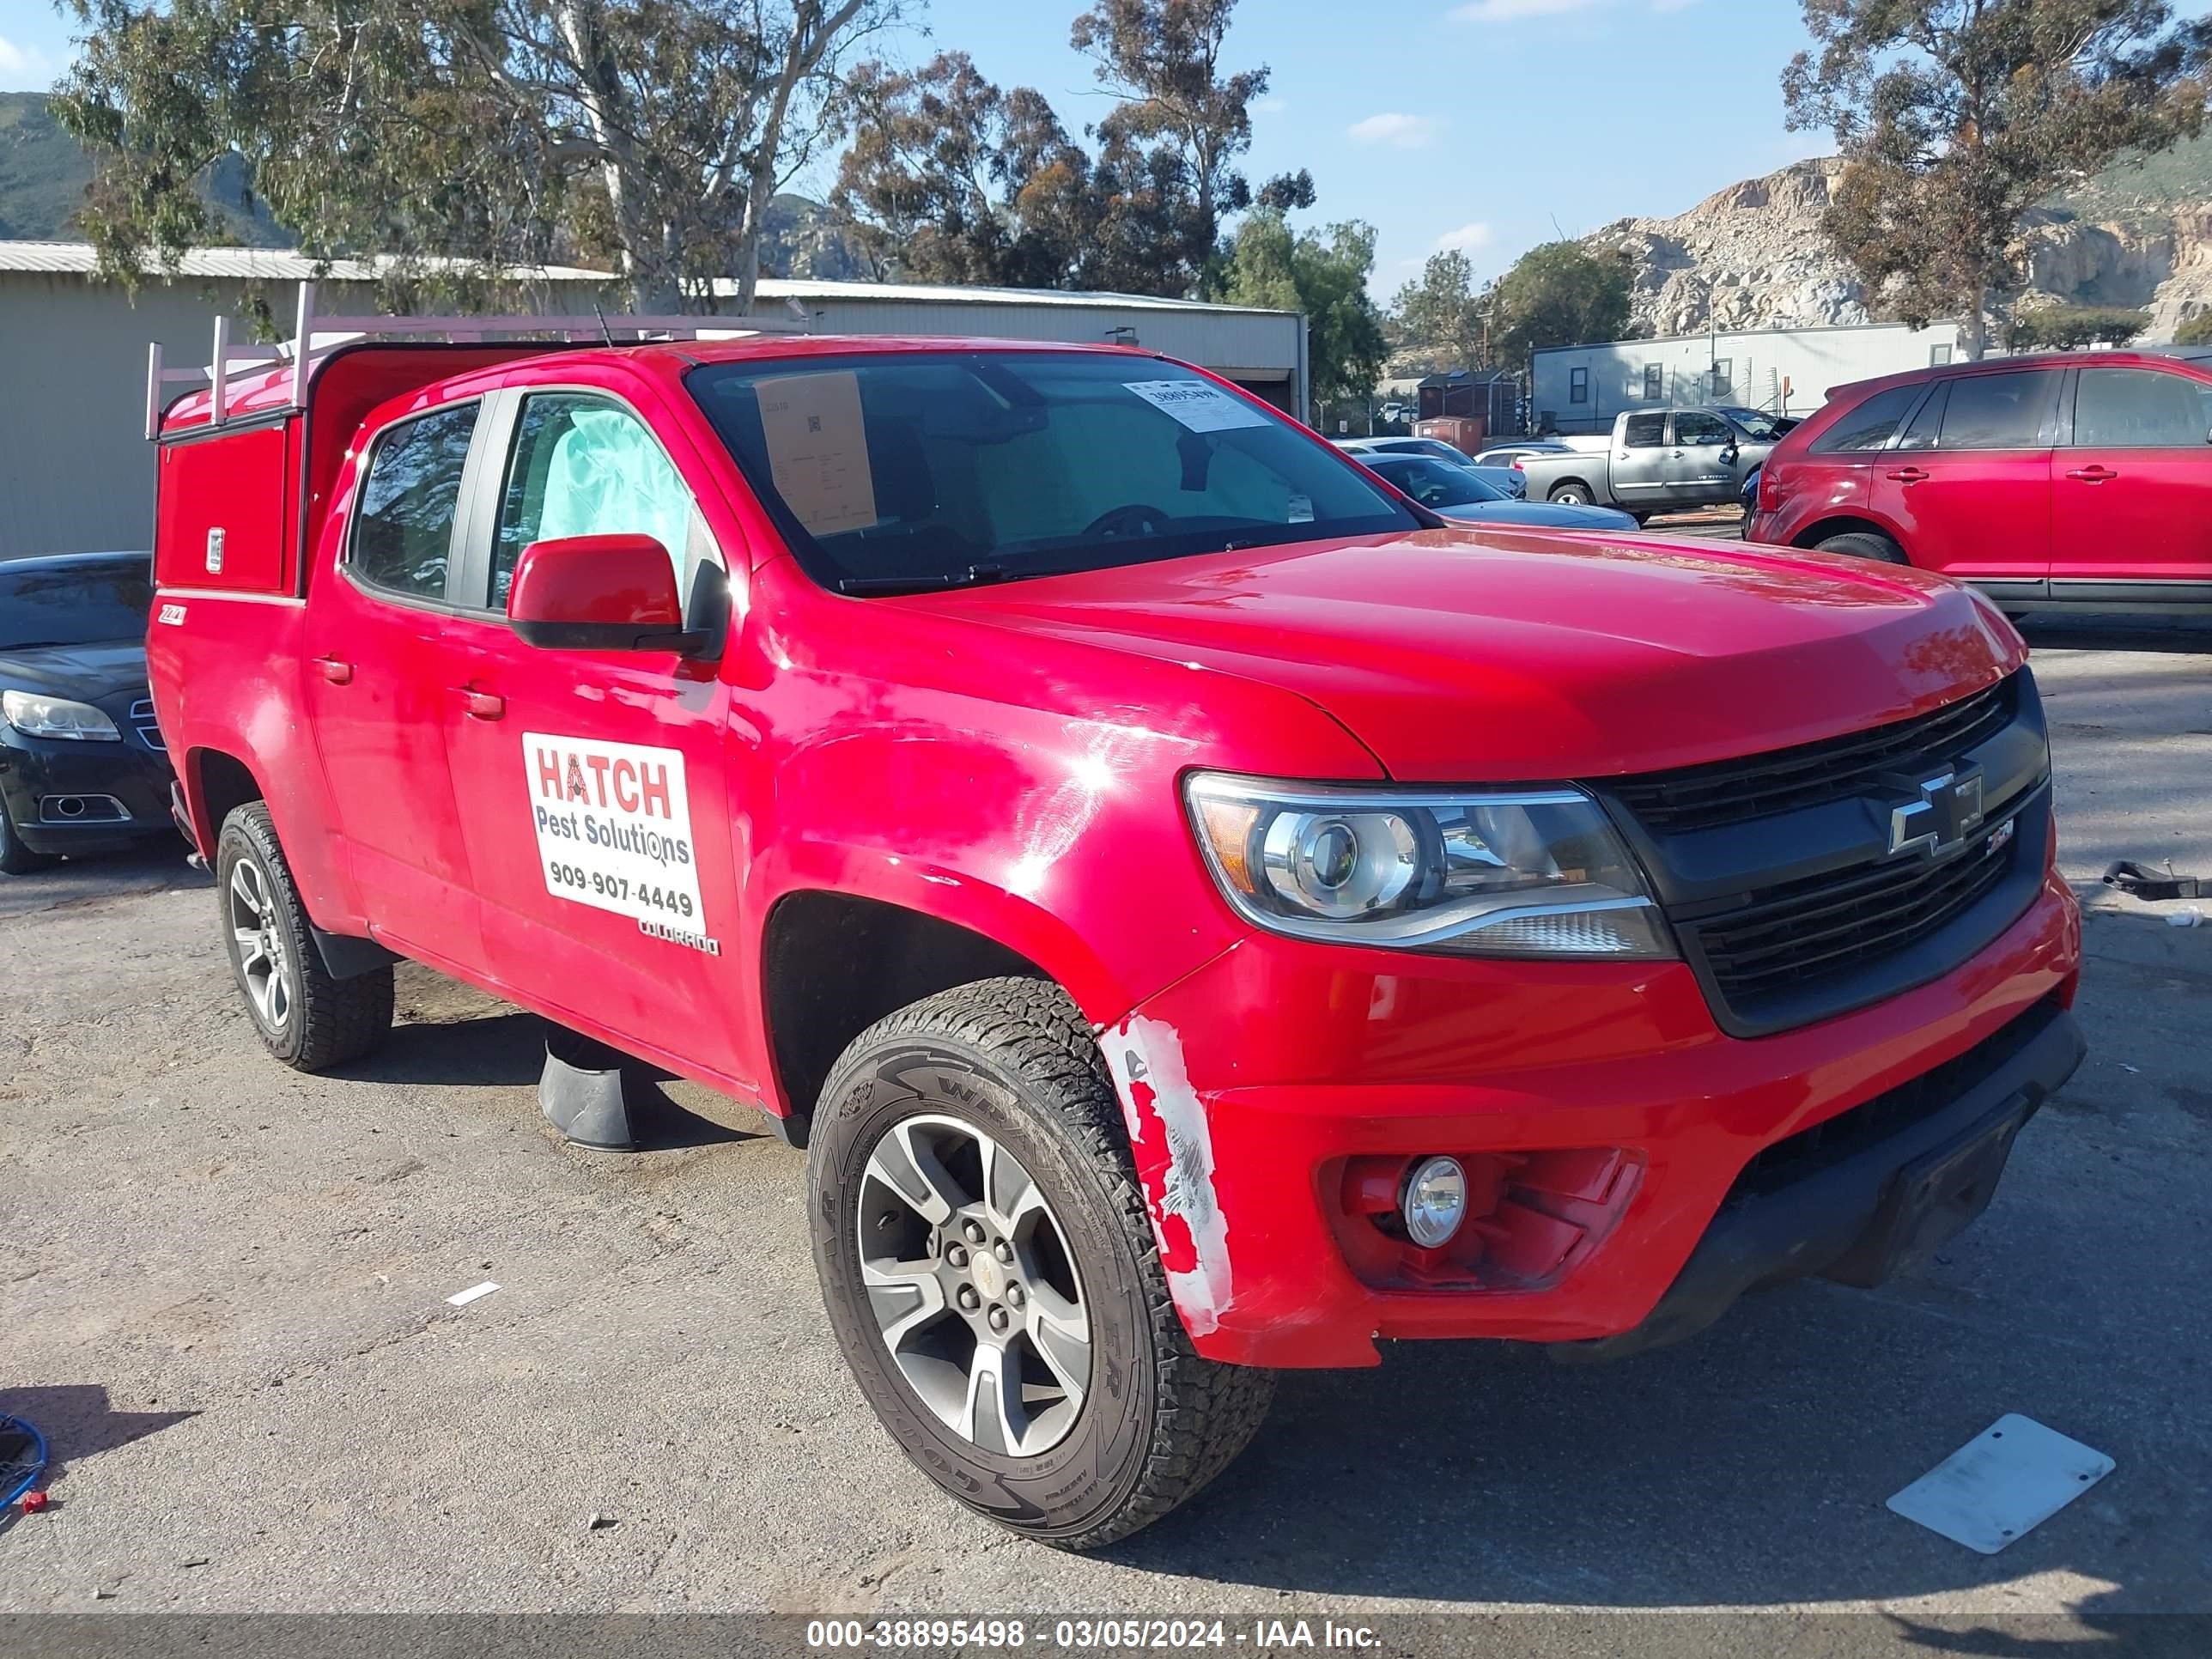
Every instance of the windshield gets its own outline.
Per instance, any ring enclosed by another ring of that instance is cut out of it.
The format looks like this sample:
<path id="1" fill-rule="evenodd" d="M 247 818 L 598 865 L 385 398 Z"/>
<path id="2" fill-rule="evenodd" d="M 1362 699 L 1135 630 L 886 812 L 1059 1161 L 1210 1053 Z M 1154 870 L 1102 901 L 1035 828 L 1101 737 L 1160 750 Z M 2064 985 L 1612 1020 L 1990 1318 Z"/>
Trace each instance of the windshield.
<path id="1" fill-rule="evenodd" d="M 1374 471 L 1421 504 L 1433 510 L 1497 501 L 1510 498 L 1463 466 L 1455 466 L 1418 456 L 1384 456 L 1373 457 L 1369 463 Z"/>
<path id="2" fill-rule="evenodd" d="M 1116 353 L 901 353 L 702 366 L 686 382 L 803 564 L 819 580 L 848 592 L 892 592 L 1115 566 L 1211 551 L 1415 529 L 1420 521 L 1350 463 L 1279 416 L 1180 366 Z"/>
<path id="3" fill-rule="evenodd" d="M 1769 442 L 1777 441 L 1784 433 L 1784 428 L 1773 417 L 1755 410 L 1729 407 L 1720 411 L 1736 425 L 1749 441 L 1754 442 Z"/>
<path id="4" fill-rule="evenodd" d="M 150 561 L 142 556 L 57 564 L 40 562 L 15 568 L 0 562 L 0 650 L 58 645 L 70 646 L 144 639 L 152 597 Z"/>

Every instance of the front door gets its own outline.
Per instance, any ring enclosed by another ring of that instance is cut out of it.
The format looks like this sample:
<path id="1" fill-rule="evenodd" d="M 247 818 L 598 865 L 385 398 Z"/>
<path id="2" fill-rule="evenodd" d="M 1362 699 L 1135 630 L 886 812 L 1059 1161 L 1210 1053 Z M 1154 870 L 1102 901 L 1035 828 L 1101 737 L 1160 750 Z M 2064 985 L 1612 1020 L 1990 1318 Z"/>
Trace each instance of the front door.
<path id="1" fill-rule="evenodd" d="M 1736 432 L 1723 416 L 1703 410 L 1683 410 L 1673 416 L 1674 441 L 1668 455 L 1666 497 L 1672 505 L 1690 506 L 1734 501 L 1737 492 Z"/>
<path id="2" fill-rule="evenodd" d="M 2069 444 L 2055 451 L 2051 466 L 2053 598 L 2094 599 L 2075 584 L 2190 583 L 2203 590 L 2195 596 L 2212 599 L 2212 379 L 2199 379 L 2180 368 L 2084 368 L 2077 373 Z"/>
<path id="3" fill-rule="evenodd" d="M 2048 573 L 2051 553 L 2051 465 L 2063 370 L 2041 368 L 1960 374 L 1937 386 L 1893 448 L 1875 456 L 1868 499 L 1875 516 L 1893 524 L 1914 566 L 1991 585 L 2040 584 Z"/>
<path id="4" fill-rule="evenodd" d="M 493 417 L 504 476 L 486 471 L 488 498 L 475 518 L 483 555 L 470 561 L 483 588 L 453 622 L 463 694 L 450 713 L 446 733 L 495 972 L 524 1001 L 574 1026 L 641 1036 L 684 1068 L 747 1089 L 735 1039 L 742 1002 L 734 902 L 741 885 L 733 865 L 724 756 L 729 699 L 714 666 L 665 653 L 592 652 L 531 647 L 505 622 L 505 602 L 517 557 L 530 543 L 586 534 L 637 532 L 658 538 L 678 566 L 679 592 L 694 592 L 702 563 L 724 569 L 686 483 L 643 421 L 623 403 L 597 391 L 535 390 L 503 394 Z"/>
<path id="5" fill-rule="evenodd" d="M 475 969 L 483 950 L 468 855 L 446 752 L 444 728 L 451 677 L 445 631 L 457 512 L 479 405 L 471 401 L 389 426 L 378 434 L 356 489 L 355 510 L 331 578 L 318 583 L 306 614 L 306 702 L 332 795 L 343 857 L 374 933 L 410 956 Z"/>
<path id="6" fill-rule="evenodd" d="M 1610 489 L 1616 505 L 1638 514 L 1657 511 L 1665 502 L 1668 469 L 1667 416 L 1663 412 L 1629 414 L 1621 423 L 1621 433 L 1611 456 L 1609 475 Z"/>

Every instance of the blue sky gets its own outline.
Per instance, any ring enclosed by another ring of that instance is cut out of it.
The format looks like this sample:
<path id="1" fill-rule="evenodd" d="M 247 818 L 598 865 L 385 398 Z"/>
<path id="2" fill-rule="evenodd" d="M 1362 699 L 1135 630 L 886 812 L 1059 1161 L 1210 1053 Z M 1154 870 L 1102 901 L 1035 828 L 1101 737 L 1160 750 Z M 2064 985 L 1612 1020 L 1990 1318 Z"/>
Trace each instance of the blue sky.
<path id="1" fill-rule="evenodd" d="M 1778 77 L 1804 38 L 1796 0 L 1243 0 L 1230 40 L 1231 68 L 1269 65 L 1273 90 L 1259 106 L 1248 170 L 1253 179 L 1305 166 L 1320 191 L 1311 219 L 1364 218 L 1380 233 L 1374 288 L 1386 298 L 1440 246 L 1464 247 L 1482 277 L 1494 275 L 1528 246 L 1559 234 L 1578 234 L 1624 215 L 1677 213 L 1722 185 L 1829 148 L 1822 136 L 1785 132 Z M 1072 129 L 1097 119 L 1109 106 L 1066 40 L 1079 0 L 933 0 L 915 9 L 926 31 L 907 27 L 881 43 L 885 56 L 918 64 L 938 49 L 963 48 L 1001 86 L 1033 85 L 1046 93 Z M 70 27 L 45 0 L 0 0 L 0 90 L 46 86 L 68 57 Z"/>

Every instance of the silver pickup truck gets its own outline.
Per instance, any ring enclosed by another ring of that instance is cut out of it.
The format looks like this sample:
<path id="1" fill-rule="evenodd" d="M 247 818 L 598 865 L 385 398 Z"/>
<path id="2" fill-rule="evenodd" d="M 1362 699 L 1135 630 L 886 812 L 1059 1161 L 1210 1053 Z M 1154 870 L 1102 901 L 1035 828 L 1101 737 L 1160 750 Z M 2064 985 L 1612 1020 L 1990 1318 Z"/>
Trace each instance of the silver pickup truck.
<path id="1" fill-rule="evenodd" d="M 1619 507 L 1641 520 L 1660 513 L 1738 501 L 1744 479 L 1763 462 L 1776 441 L 1771 422 L 1759 416 L 1757 431 L 1717 407 L 1623 412 L 1615 420 L 1610 444 L 1605 449 L 1526 456 L 1519 462 L 1528 500 Z"/>

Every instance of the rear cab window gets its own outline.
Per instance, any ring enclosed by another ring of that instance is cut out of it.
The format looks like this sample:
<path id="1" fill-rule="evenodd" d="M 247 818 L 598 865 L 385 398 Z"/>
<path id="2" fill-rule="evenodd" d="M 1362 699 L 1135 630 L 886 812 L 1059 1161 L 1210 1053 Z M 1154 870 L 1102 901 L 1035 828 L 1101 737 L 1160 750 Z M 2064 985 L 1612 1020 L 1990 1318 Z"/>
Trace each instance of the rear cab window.
<path id="1" fill-rule="evenodd" d="M 1640 414 L 1629 416 L 1625 422 L 1622 441 L 1624 448 L 1635 449 L 1663 447 L 1665 443 L 1666 417 L 1663 414 Z"/>
<path id="2" fill-rule="evenodd" d="M 478 416 L 478 404 L 471 400 L 396 422 L 378 434 L 357 498 L 346 568 L 357 580 L 386 594 L 436 603 L 446 601 L 461 486 Z"/>
<path id="3" fill-rule="evenodd" d="M 884 592 L 1091 569 L 1208 552 L 1419 528 L 1423 521 L 1350 459 L 1267 410 L 1177 364 L 1115 355 L 1007 352 L 915 352 L 702 365 L 685 382 L 804 567 L 823 585 L 848 592 Z"/>

